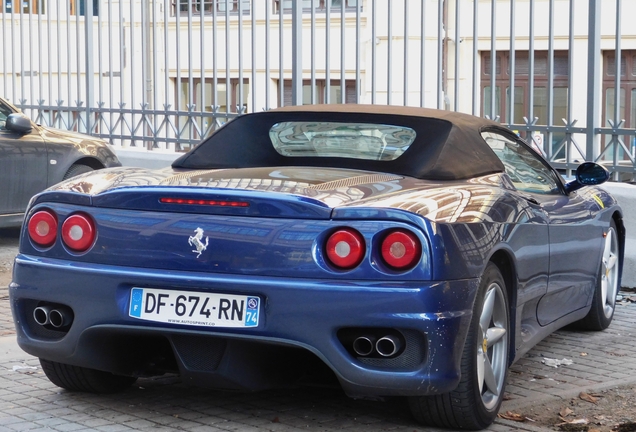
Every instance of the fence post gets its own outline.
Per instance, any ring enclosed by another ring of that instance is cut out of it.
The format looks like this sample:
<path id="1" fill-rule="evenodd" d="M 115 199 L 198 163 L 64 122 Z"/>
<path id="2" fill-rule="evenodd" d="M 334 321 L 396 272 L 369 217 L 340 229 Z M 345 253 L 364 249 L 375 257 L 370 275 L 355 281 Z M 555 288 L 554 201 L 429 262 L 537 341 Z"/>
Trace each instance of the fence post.
<path id="1" fill-rule="evenodd" d="M 600 152 L 600 134 L 596 134 L 600 121 L 600 105 L 601 101 L 600 94 L 602 76 L 601 75 L 601 49 L 600 45 L 601 21 L 601 0 L 589 0 L 588 21 L 588 77 L 587 85 L 588 101 L 586 135 L 586 152 L 585 159 L 589 161 L 594 161 Z"/>
<path id="2" fill-rule="evenodd" d="M 302 24 L 303 2 L 297 1 L 293 1 L 292 4 L 292 105 L 303 105 L 303 79 L 302 56 Z M 283 80 L 281 75 L 281 85 L 282 87 Z M 280 13 L 283 13 L 281 6 Z"/>
<path id="3" fill-rule="evenodd" d="M 95 106 L 94 93 L 94 71 L 92 53 L 93 55 L 93 0 L 85 0 L 85 14 L 84 18 L 85 30 L 85 44 L 86 66 L 86 133 L 88 134 L 92 133 L 92 126 L 91 109 Z"/>

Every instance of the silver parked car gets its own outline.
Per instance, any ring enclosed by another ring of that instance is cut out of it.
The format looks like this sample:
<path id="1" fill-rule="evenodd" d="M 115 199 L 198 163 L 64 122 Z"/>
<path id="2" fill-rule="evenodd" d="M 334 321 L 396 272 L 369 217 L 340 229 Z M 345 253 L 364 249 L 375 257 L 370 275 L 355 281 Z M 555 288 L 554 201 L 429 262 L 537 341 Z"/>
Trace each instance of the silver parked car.
<path id="1" fill-rule="evenodd" d="M 22 223 L 24 212 L 31 197 L 56 183 L 79 174 L 102 168 L 122 166 L 120 162 L 106 141 L 87 135 L 45 127 L 34 123 L 7 100 L 0 98 L 0 184 L 2 188 L 0 195 L 0 227 L 18 226 Z"/>

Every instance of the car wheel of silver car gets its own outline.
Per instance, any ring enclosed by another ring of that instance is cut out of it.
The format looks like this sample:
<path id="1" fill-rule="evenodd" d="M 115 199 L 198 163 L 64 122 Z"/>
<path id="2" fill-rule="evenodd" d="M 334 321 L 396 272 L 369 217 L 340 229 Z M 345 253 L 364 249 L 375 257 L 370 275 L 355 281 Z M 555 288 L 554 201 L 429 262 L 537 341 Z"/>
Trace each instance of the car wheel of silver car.
<path id="1" fill-rule="evenodd" d="M 502 402 L 509 360 L 510 322 L 506 287 L 501 273 L 496 265 L 489 263 L 484 271 L 475 303 L 471 323 L 462 355 L 460 383 L 454 391 L 444 395 L 415 397 L 410 398 L 410 406 L 415 418 L 422 423 L 441 427 L 476 430 L 485 428 L 494 421 Z"/>
<path id="2" fill-rule="evenodd" d="M 51 382 L 59 387 L 72 391 L 76 391 L 101 394 L 114 393 L 128 389 L 138 378 L 133 377 L 117 375 L 107 372 L 55 362 L 43 359 L 40 359 L 41 366 L 47 377 Z"/>
<path id="3" fill-rule="evenodd" d="M 620 279 L 619 274 L 621 261 L 619 240 L 616 225 L 612 219 L 608 229 L 604 237 L 604 242 L 596 288 L 589 313 L 586 317 L 576 323 L 576 327 L 587 330 L 594 330 L 598 331 L 606 329 L 610 324 L 614 316 L 616 298 L 619 290 Z"/>
<path id="4" fill-rule="evenodd" d="M 66 180 L 75 176 L 89 172 L 95 170 L 91 167 L 83 164 L 73 164 L 64 175 L 63 180 Z"/>

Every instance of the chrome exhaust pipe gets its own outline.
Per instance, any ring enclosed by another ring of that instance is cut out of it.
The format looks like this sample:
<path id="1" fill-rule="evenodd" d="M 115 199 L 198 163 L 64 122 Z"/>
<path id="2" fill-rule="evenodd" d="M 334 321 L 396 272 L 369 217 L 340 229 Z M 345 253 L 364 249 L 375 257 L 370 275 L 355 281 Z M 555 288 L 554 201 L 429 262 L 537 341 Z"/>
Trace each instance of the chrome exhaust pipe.
<path id="1" fill-rule="evenodd" d="M 50 318 L 51 306 L 39 306 L 34 309 L 33 313 L 33 317 L 36 323 L 43 326 L 50 324 Z"/>
<path id="2" fill-rule="evenodd" d="M 58 308 L 50 311 L 49 314 L 49 321 L 52 327 L 56 328 L 60 328 L 68 326 L 72 321 L 71 315 L 69 311 L 65 308 Z"/>
<path id="3" fill-rule="evenodd" d="M 378 340 L 375 347 L 377 351 L 381 356 L 386 357 L 390 357 L 396 354 L 400 351 L 401 347 L 401 342 L 399 338 L 392 335 L 386 335 Z"/>
<path id="4" fill-rule="evenodd" d="M 353 345 L 353 349 L 356 354 L 360 356 L 368 356 L 373 352 L 374 346 L 375 337 L 371 336 L 360 336 L 354 340 Z"/>

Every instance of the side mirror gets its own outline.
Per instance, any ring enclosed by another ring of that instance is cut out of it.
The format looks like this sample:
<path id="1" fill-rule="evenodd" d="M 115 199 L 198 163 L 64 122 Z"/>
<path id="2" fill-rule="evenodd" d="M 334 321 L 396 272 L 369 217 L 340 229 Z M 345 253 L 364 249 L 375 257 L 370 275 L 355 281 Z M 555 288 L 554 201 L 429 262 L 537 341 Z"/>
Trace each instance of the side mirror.
<path id="1" fill-rule="evenodd" d="M 8 130 L 22 134 L 26 134 L 30 133 L 33 129 L 33 125 L 30 119 L 23 114 L 19 113 L 13 113 L 8 116 L 6 120 L 5 127 Z"/>
<path id="2" fill-rule="evenodd" d="M 610 177 L 609 171 L 603 166 L 593 162 L 586 162 L 578 166 L 575 175 L 575 180 L 572 181 L 565 184 L 566 193 L 569 193 L 585 186 L 598 185 L 607 181 Z"/>

